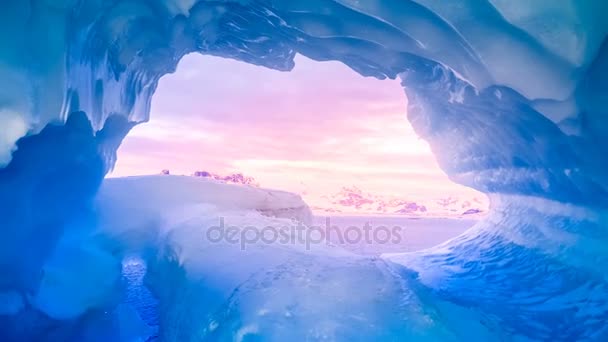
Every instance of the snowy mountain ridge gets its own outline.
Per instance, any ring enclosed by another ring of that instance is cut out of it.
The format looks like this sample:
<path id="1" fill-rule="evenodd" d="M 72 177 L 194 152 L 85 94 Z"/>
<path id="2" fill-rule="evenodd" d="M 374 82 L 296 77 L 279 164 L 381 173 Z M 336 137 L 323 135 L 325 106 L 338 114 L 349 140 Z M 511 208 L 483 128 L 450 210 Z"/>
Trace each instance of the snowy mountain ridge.
<path id="1" fill-rule="evenodd" d="M 456 196 L 449 196 L 438 198 L 407 198 L 403 196 L 390 196 L 366 192 L 355 186 L 344 187 L 336 194 L 323 196 L 326 203 L 321 203 L 310 208 L 317 214 L 332 214 L 387 215 L 401 215 L 415 217 L 479 217 L 487 212 L 489 204 L 487 199 L 482 197 L 468 198 L 460 198 Z"/>

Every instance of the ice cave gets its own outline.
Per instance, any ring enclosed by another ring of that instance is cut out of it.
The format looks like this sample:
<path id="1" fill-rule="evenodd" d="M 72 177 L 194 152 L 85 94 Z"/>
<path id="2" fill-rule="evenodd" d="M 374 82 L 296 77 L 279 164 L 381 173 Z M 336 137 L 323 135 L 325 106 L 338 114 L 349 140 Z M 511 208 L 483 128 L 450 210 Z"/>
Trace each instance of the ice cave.
<path id="1" fill-rule="evenodd" d="M 608 262 L 608 126 L 606 120 L 608 101 L 608 2 L 601 0 L 456 0 L 3 0 L 0 4 L 0 274 L 0 341 L 491 341 L 608 341 L 608 272 L 602 265 Z M 491 214 L 464 234 L 437 247 L 413 253 L 391 253 L 378 258 L 355 257 L 338 249 L 258 246 L 243 253 L 220 245 L 199 245 L 194 238 L 206 213 L 222 211 L 227 221 L 280 221 L 294 216 L 306 223 L 310 212 L 300 200 L 286 193 L 269 200 L 266 193 L 251 192 L 236 204 L 228 194 L 197 191 L 195 183 L 157 184 L 119 180 L 101 185 L 116 161 L 116 151 L 133 126 L 149 121 L 150 102 L 161 76 L 174 72 L 179 59 L 190 53 L 210 54 L 288 72 L 293 68 L 296 53 L 318 61 L 338 60 L 365 77 L 400 79 L 408 100 L 408 118 L 419 135 L 430 143 L 439 163 L 452 180 L 486 193 L 491 201 Z M 147 262 L 140 289 L 156 299 L 158 332 L 151 333 L 151 322 L 123 298 L 130 296 L 121 279 L 125 260 L 134 256 Z M 236 214 L 240 208 L 253 208 L 276 213 L 275 217 Z M 217 206 L 200 205 L 201 197 L 213 198 Z"/>

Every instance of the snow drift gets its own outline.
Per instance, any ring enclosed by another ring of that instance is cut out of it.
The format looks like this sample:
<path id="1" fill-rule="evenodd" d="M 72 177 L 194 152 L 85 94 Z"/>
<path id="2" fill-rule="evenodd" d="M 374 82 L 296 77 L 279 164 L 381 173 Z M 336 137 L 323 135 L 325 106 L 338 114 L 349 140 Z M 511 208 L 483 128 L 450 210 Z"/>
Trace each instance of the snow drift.
<path id="1" fill-rule="evenodd" d="M 0 245 L 0 332 L 4 340 L 101 338 L 128 320 L 109 318 L 103 313 L 114 311 L 121 288 L 111 281 L 121 271 L 117 250 L 107 247 L 123 243 L 115 236 L 95 235 L 100 223 L 92 201 L 105 173 L 113 166 L 118 146 L 133 125 L 148 120 L 150 101 L 160 76 L 173 71 L 181 56 L 194 52 L 217 55 L 286 71 L 292 68 L 296 52 L 317 60 L 339 60 L 365 76 L 401 78 L 409 103 L 408 116 L 418 133 L 429 141 L 443 169 L 456 181 L 491 194 L 494 211 L 476 229 L 442 247 L 408 256 L 390 256 L 388 264 L 412 293 L 426 298 L 452 335 L 462 339 L 463 334 L 490 330 L 517 339 L 605 339 L 608 303 L 604 247 L 608 199 L 606 110 L 608 101 L 607 1 L 532 1 L 338 0 L 195 0 L 35 1 L 7 0 L 0 3 L 0 125 L 0 163 L 0 213 L 3 237 Z M 463 309 L 475 311 L 481 318 L 459 321 Z M 252 312 L 244 308 L 230 313 L 237 320 Z M 246 332 L 264 335 L 266 329 L 247 325 Z M 398 311 L 411 319 L 424 317 L 420 312 Z M 317 270 L 333 278 L 332 269 L 324 267 Z M 306 325 L 302 315 L 295 317 L 298 324 Z M 391 281 L 378 277 L 378 285 Z M 175 322 L 172 327 L 190 329 Z M 120 214 L 129 216 L 127 205 Z M 205 338 L 194 333 L 192 340 Z"/>

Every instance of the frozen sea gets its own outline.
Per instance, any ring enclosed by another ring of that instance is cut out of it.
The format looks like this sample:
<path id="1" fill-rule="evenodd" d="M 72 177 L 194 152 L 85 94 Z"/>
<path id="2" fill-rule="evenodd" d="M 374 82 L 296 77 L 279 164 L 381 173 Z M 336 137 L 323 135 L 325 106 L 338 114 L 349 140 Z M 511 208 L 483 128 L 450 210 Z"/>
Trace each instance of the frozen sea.
<path id="1" fill-rule="evenodd" d="M 432 247 L 459 235 L 476 223 L 477 219 L 461 218 L 412 218 L 400 216 L 314 216 L 313 224 L 326 230 L 328 226 L 337 228 L 329 231 L 329 240 L 354 253 L 365 255 L 379 255 L 383 253 L 412 252 Z M 364 238 L 366 226 L 369 231 L 369 239 Z M 338 229 L 342 234 L 336 234 Z"/>

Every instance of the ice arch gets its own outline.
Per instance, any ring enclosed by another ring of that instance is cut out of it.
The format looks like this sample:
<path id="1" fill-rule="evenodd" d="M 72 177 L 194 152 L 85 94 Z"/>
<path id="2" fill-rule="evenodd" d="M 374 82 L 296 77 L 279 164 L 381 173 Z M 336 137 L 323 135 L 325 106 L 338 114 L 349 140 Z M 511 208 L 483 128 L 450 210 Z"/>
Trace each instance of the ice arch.
<path id="1" fill-rule="evenodd" d="M 295 52 L 320 60 L 339 60 L 365 76 L 401 78 L 410 100 L 410 119 L 420 135 L 432 144 L 440 164 L 454 180 L 492 194 L 494 213 L 475 230 L 439 249 L 416 255 L 393 256 L 388 259 L 405 266 L 403 278 L 451 304 L 476 308 L 485 315 L 487 326 L 499 327 L 512 334 L 538 339 L 600 339 L 606 337 L 607 300 L 605 231 L 608 183 L 606 154 L 608 132 L 606 122 L 608 55 L 606 12 L 608 5 L 605 1 L 432 1 L 268 0 L 182 1 L 6 0 L 0 6 L 0 69 L 3 85 L 0 91 L 0 160 L 9 164 L 0 171 L 0 213 L 4 219 L 0 271 L 2 330 L 14 337 L 32 332 L 19 326 L 54 326 L 45 316 L 72 320 L 82 313 L 77 310 L 55 311 L 51 300 L 62 293 L 40 293 L 40 265 L 51 258 L 63 230 L 80 231 L 90 223 L 80 217 L 102 176 L 114 163 L 116 147 L 132 125 L 147 120 L 150 100 L 160 76 L 173 71 L 179 58 L 190 51 L 218 55 L 281 70 L 290 70 Z M 74 252 L 81 261 L 103 252 L 78 248 Z M 95 298 L 108 298 L 112 283 L 94 293 Z M 22 246 L 35 239 L 41 244 L 23 254 Z M 117 270 L 110 257 L 105 265 L 109 273 Z M 83 266 L 67 263 L 75 271 Z M 27 130 L 27 136 L 15 142 Z"/>

